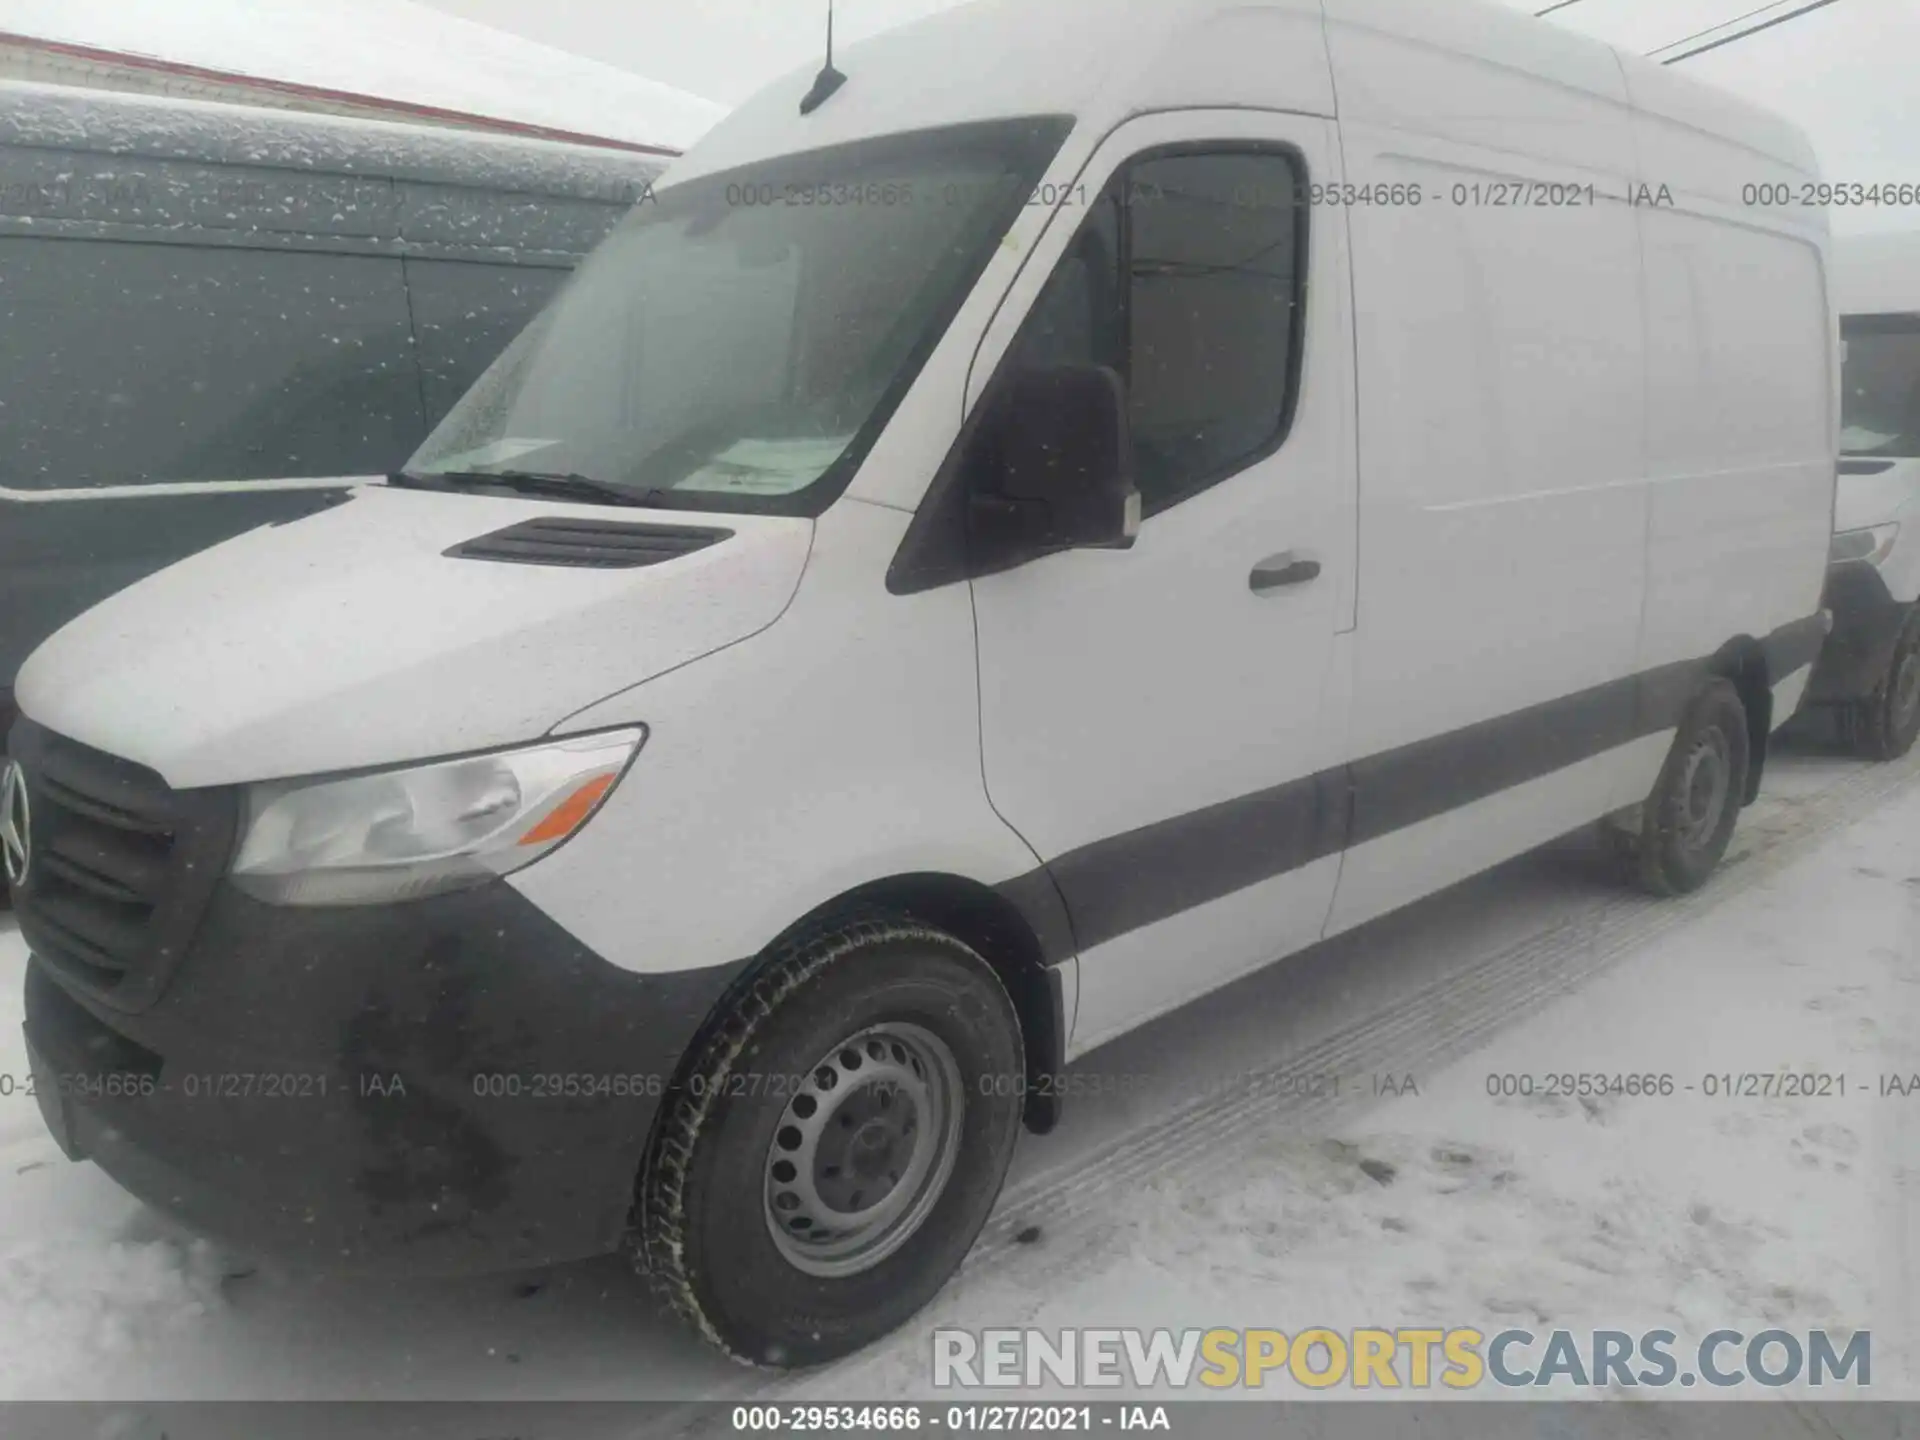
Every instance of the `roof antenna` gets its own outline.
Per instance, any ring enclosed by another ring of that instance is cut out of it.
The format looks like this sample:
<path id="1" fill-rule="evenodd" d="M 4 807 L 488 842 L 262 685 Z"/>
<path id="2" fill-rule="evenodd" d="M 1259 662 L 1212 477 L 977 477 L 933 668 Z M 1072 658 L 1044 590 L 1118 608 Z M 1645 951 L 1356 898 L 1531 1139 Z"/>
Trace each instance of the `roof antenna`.
<path id="1" fill-rule="evenodd" d="M 835 68 L 833 62 L 833 31 L 834 11 L 833 0 L 828 0 L 827 52 L 825 65 L 816 78 L 811 89 L 800 103 L 800 114 L 809 115 L 834 94 L 846 82 L 847 77 Z"/>

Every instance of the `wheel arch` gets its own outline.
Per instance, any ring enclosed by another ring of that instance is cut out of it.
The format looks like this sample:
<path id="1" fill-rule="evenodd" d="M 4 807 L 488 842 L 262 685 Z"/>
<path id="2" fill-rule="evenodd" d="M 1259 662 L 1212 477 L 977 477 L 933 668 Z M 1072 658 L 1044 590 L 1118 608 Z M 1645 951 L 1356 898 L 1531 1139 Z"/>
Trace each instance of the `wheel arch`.
<path id="1" fill-rule="evenodd" d="M 1051 916 L 1031 917 L 1033 904 L 1060 903 L 1049 882 L 1044 895 L 1017 903 L 1000 889 L 951 873 L 914 872 L 869 881 L 819 904 L 778 933 L 739 973 L 715 1003 L 678 1063 L 672 1083 L 677 1090 L 705 1047 L 709 1035 L 772 959 L 804 932 L 833 926 L 856 914 L 877 912 L 913 919 L 947 932 L 979 954 L 992 968 L 1012 999 L 1019 1024 L 1029 1086 L 1023 1111 L 1023 1125 L 1033 1134 L 1051 1131 L 1060 1119 L 1058 1087 L 1036 1087 L 1033 1077 L 1057 1075 L 1063 1068 L 1071 1018 L 1059 965 L 1051 962 L 1043 928 L 1054 924 Z M 659 1115 L 646 1150 L 650 1156 L 658 1137 Z"/>
<path id="2" fill-rule="evenodd" d="M 1020 1020 L 1028 1086 L 1022 1121 L 1033 1133 L 1047 1133 L 1059 1122 L 1058 1087 L 1034 1085 L 1035 1077 L 1056 1076 L 1063 1068 L 1071 1018 L 1059 963 L 1049 963 L 1046 943 L 1029 914 L 1003 891 L 951 874 L 924 872 L 891 877 L 862 887 L 829 903 L 828 911 L 874 908 L 911 916 L 952 934 L 983 957 L 1006 986 Z"/>

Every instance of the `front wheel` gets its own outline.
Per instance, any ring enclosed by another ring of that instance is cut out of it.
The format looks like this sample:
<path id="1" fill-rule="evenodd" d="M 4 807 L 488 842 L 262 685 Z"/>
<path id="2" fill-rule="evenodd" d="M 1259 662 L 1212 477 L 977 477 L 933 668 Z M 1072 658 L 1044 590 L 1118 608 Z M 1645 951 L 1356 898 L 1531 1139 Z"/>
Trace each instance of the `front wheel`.
<path id="1" fill-rule="evenodd" d="M 1911 751 L 1920 733 L 1920 610 L 1906 623 L 1881 683 L 1873 695 L 1855 704 L 1849 717 L 1849 733 L 1856 752 L 1865 758 L 1881 762 L 1899 759 Z"/>
<path id="2" fill-rule="evenodd" d="M 750 1364 L 796 1368 L 837 1359 L 892 1331 L 930 1300 L 964 1259 L 997 1198 L 1017 1139 L 1024 1074 L 1019 1018 L 1001 980 L 978 954 L 951 935 L 903 918 L 866 917 L 806 934 L 772 958 L 712 1032 L 671 1104 L 642 1181 L 639 1207 L 641 1260 L 674 1309 L 734 1358 Z"/>
<path id="3" fill-rule="evenodd" d="M 1718 677 L 1705 685 L 1688 707 L 1653 792 L 1640 808 L 1638 829 L 1619 838 L 1620 849 L 1639 885 L 1663 897 L 1689 893 L 1703 886 L 1726 853 L 1746 791 L 1751 757 L 1746 711 L 1734 684 Z"/>

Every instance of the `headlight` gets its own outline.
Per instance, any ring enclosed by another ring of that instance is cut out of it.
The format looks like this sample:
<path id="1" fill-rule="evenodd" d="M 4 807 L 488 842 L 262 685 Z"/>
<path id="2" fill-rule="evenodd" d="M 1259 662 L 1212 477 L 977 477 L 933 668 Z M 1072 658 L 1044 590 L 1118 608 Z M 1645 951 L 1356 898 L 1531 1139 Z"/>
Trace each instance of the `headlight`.
<path id="1" fill-rule="evenodd" d="M 1830 563 L 1834 564 L 1863 561 L 1875 567 L 1880 566 L 1890 555 L 1899 534 L 1900 526 L 1895 523 L 1875 527 L 1839 532 L 1834 536 L 1830 551 Z"/>
<path id="2" fill-rule="evenodd" d="M 251 786 L 246 796 L 243 839 L 231 872 L 235 884 L 258 899 L 284 905 L 357 905 L 410 899 L 474 885 L 532 864 L 578 831 L 603 803 L 641 747 L 646 731 L 630 729 L 571 738 L 519 749 L 351 777 L 272 782 Z"/>

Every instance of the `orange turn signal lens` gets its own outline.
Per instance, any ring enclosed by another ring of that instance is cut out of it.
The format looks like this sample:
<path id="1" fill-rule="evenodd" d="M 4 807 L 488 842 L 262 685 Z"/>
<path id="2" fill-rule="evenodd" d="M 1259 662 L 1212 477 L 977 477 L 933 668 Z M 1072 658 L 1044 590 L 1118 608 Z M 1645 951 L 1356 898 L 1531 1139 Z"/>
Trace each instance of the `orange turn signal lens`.
<path id="1" fill-rule="evenodd" d="M 583 823 L 617 780 L 617 774 L 605 773 L 587 780 L 572 791 L 515 842 L 521 846 L 542 845 L 566 838 Z"/>

